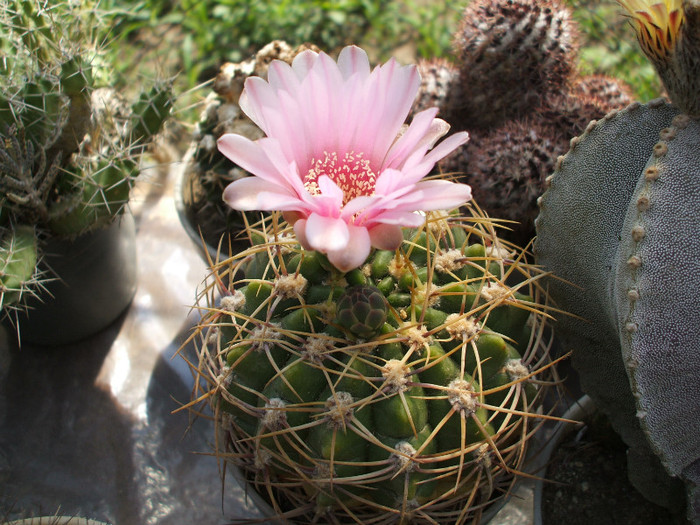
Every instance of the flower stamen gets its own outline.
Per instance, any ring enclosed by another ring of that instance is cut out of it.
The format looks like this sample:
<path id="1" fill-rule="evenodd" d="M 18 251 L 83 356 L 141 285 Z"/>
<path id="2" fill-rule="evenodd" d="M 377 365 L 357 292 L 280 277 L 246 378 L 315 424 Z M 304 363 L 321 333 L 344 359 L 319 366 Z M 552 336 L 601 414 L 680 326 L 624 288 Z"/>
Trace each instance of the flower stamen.
<path id="1" fill-rule="evenodd" d="M 343 206 L 351 200 L 359 196 L 370 196 L 374 194 L 375 186 L 377 177 L 371 168 L 369 160 L 363 158 L 363 152 L 357 153 L 347 151 L 340 161 L 336 153 L 324 152 L 322 159 L 313 159 L 310 168 L 303 181 L 305 187 L 311 195 L 320 195 L 318 181 L 319 177 L 326 175 L 343 191 Z"/>

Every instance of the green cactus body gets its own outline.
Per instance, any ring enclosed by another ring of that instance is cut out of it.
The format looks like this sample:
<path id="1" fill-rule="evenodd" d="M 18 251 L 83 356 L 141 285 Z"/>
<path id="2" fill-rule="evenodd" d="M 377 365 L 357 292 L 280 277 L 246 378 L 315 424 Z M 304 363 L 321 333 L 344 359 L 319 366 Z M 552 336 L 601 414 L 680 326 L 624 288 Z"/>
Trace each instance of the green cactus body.
<path id="1" fill-rule="evenodd" d="M 558 307 L 571 314 L 559 317 L 557 333 L 573 352 L 573 362 L 581 377 L 583 387 L 595 400 L 630 447 L 629 476 L 649 499 L 677 508 L 676 488 L 660 466 L 673 476 L 683 479 L 694 492 L 700 477 L 696 465 L 700 456 L 700 417 L 698 400 L 700 365 L 696 350 L 699 344 L 700 311 L 687 277 L 697 274 L 700 249 L 697 239 L 697 213 L 700 196 L 700 161 L 700 125 L 660 99 L 645 105 L 636 103 L 589 126 L 584 135 L 572 141 L 571 151 L 561 158 L 540 203 L 535 250 L 538 262 L 558 277 L 548 281 L 549 290 Z M 696 496 L 691 493 L 690 515 L 695 517 Z M 657 480 L 667 477 L 666 487 Z"/>
<path id="2" fill-rule="evenodd" d="M 12 234 L 2 239 L 0 246 L 0 308 L 17 302 L 29 282 L 34 278 L 37 261 L 37 249 L 34 228 L 26 226 L 20 226 L 14 230 Z"/>
<path id="3" fill-rule="evenodd" d="M 527 437 L 539 424 L 537 413 L 551 371 L 529 368 L 530 363 L 548 364 L 543 308 L 532 298 L 539 297 L 535 270 L 507 253 L 482 222 L 465 223 L 437 213 L 429 216 L 425 228 L 406 232 L 404 245 L 395 252 L 375 251 L 361 269 L 344 274 L 335 270 L 321 254 L 305 251 L 289 239 L 290 229 L 284 224 L 249 233 L 251 238 L 269 239 L 216 266 L 213 283 L 232 282 L 226 291 L 213 285 L 206 296 L 211 305 L 197 329 L 201 336 L 200 373 L 211 377 L 209 396 L 228 445 L 221 456 L 243 470 L 248 480 L 281 514 L 307 524 L 332 512 L 334 523 L 367 523 L 384 517 L 404 523 L 443 522 L 465 523 L 478 516 L 486 505 L 501 498 L 513 481 L 512 473 L 523 468 Z M 217 307 L 217 289 L 224 295 Z"/>
<path id="4" fill-rule="evenodd" d="M 9 59 L 3 62 L 3 75 L 0 80 L 0 240 L 6 245 L 12 242 L 14 230 L 21 225 L 30 225 L 37 236 L 34 243 L 40 253 L 48 237 L 71 239 L 109 225 L 122 213 L 128 200 L 130 189 L 139 171 L 139 157 L 163 125 L 174 103 L 170 83 L 160 83 L 141 94 L 130 110 L 114 89 L 97 86 L 109 65 L 99 68 L 100 45 L 94 41 L 95 25 L 105 15 L 98 9 L 89 9 L 86 3 L 59 2 L 49 10 L 41 8 L 34 2 L 13 0 L 4 4 L 0 20 L 0 42 Z M 5 295 L 4 308 L 10 297 L 17 299 L 27 290 L 26 285 L 37 284 L 36 278 L 23 280 L 21 293 Z M 94 19 L 84 19 L 88 11 Z M 43 273 L 37 266 L 35 273 Z"/>

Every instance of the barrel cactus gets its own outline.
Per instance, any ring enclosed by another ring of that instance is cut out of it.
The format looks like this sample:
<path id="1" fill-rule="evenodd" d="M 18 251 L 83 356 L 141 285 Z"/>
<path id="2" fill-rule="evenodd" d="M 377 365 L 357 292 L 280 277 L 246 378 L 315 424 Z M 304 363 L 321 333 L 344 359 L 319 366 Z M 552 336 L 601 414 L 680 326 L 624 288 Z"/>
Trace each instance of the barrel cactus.
<path id="1" fill-rule="evenodd" d="M 0 22 L 0 46 L 7 59 L 2 61 L 0 83 L 0 276 L 0 306 L 4 312 L 21 305 L 23 296 L 40 293 L 41 278 L 56 278 L 40 264 L 43 242 L 50 237 L 71 239 L 113 222 L 123 211 L 139 167 L 138 160 L 169 114 L 173 101 L 169 83 L 161 82 L 144 91 L 129 105 L 118 92 L 104 84 L 108 69 L 92 33 L 96 21 L 92 18 L 100 12 L 72 3 L 57 2 L 51 10 L 41 9 L 36 2 L 14 0 L 4 8 Z"/>
<path id="2" fill-rule="evenodd" d="M 687 489 L 688 515 L 695 523 L 700 522 L 700 438 L 700 360 L 697 350 L 700 340 L 700 313 L 688 277 L 697 274 L 700 249 L 697 238 L 700 170 L 699 74 L 700 56 L 700 4 L 696 1 L 651 3 L 642 0 L 620 2 L 629 10 L 643 48 L 656 66 L 673 103 L 659 99 L 646 104 L 634 103 L 591 124 L 581 136 L 571 141 L 571 150 L 559 160 L 540 203 L 535 251 L 538 262 L 557 277 L 549 281 L 548 288 L 557 305 L 574 316 L 562 316 L 557 324 L 559 335 L 573 353 L 573 362 L 585 387 L 629 446 L 629 477 L 649 499 L 676 509 L 683 498 L 682 481 Z"/>
<path id="3" fill-rule="evenodd" d="M 240 104 L 267 136 L 255 141 L 230 133 L 219 138 L 219 150 L 254 175 L 231 183 L 224 192 L 226 203 L 238 209 L 271 211 L 246 229 L 251 247 L 214 265 L 199 299 L 202 316 L 191 339 L 198 345 L 196 400 L 208 400 L 216 418 L 220 459 L 237 467 L 277 515 L 295 523 L 464 523 L 478 521 L 487 508 L 507 496 L 517 475 L 527 468 L 528 442 L 547 415 L 542 403 L 557 377 L 549 359 L 551 334 L 547 327 L 546 297 L 538 285 L 540 272 L 527 263 L 524 252 L 498 239 L 493 223 L 470 202 L 462 213 L 444 211 L 470 200 L 470 187 L 447 180 L 423 180 L 437 160 L 467 141 L 466 133 L 456 133 L 434 145 L 449 130 L 433 109 L 418 113 L 408 127 L 402 125 L 420 84 L 416 68 L 390 62 L 371 71 L 367 57 L 358 47 L 344 48 L 336 63 L 325 54 L 305 50 L 289 65 L 277 60 L 270 65 L 267 81 L 253 77 L 246 82 Z"/>

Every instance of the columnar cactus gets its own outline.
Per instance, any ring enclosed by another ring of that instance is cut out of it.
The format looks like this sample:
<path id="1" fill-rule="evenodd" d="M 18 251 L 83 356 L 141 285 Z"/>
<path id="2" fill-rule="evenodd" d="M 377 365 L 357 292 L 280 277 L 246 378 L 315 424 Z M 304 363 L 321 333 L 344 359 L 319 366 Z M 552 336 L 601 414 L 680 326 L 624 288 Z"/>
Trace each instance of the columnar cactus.
<path id="1" fill-rule="evenodd" d="M 621 111 L 615 111 L 589 126 L 584 134 L 572 141 L 570 151 L 559 159 L 540 203 L 535 250 L 538 262 L 555 275 L 548 287 L 558 306 L 574 315 L 559 317 L 557 333 L 573 352 L 573 361 L 581 376 L 583 386 L 609 416 L 613 425 L 630 447 L 630 477 L 648 498 L 673 507 L 677 482 L 667 476 L 684 481 L 688 492 L 688 515 L 695 523 L 700 522 L 700 439 L 700 361 L 697 350 L 700 340 L 700 313 L 693 293 L 692 276 L 697 273 L 700 248 L 697 238 L 700 186 L 700 124 L 697 119 L 700 52 L 700 6 L 696 1 L 652 3 L 641 1 L 622 3 L 635 19 L 643 49 L 657 66 L 673 103 L 657 100 L 644 105 L 636 103 Z M 667 477 L 666 486 L 658 480 Z"/>
<path id="2" fill-rule="evenodd" d="M 0 255 L 6 266 L 0 277 L 0 306 L 4 310 L 18 303 L 22 295 L 30 292 L 42 270 L 35 265 L 41 258 L 42 241 L 50 236 L 70 239 L 108 224 L 121 214 L 129 198 L 129 191 L 139 170 L 138 157 L 161 128 L 170 111 L 173 100 L 169 83 L 161 82 L 142 93 L 130 108 L 112 88 L 97 88 L 104 73 L 97 64 L 101 51 L 84 26 L 73 27 L 83 14 L 82 8 L 69 3 L 58 3 L 49 10 L 40 10 L 35 2 L 16 0 L 4 8 L 1 21 L 0 45 L 7 57 L 0 85 L 0 235 L 1 242 Z M 29 229 L 36 236 L 32 242 L 26 238 Z M 12 274 L 7 272 L 9 261 L 14 261 Z"/>

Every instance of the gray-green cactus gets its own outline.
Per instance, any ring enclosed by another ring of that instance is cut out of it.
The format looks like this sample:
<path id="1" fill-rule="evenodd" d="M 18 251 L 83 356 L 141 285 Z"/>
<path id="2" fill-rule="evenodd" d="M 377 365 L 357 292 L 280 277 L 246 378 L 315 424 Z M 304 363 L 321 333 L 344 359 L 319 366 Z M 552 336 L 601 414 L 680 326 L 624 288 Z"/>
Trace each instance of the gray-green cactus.
<path id="1" fill-rule="evenodd" d="M 160 82 L 141 94 L 131 108 L 113 88 L 100 86 L 109 68 L 93 35 L 95 18 L 83 21 L 86 12 L 95 17 L 93 7 L 66 2 L 55 3 L 51 10 L 41 9 L 35 1 L 11 0 L 0 16 L 0 48 L 5 55 L 0 83 L 0 258 L 7 267 L 0 272 L 0 307 L 3 311 L 12 306 L 38 282 L 42 241 L 50 236 L 72 238 L 110 223 L 121 214 L 129 198 L 129 192 L 139 171 L 139 156 L 161 128 L 172 107 L 173 99 L 170 82 Z M 23 267 L 22 275 L 6 273 L 9 260 L 14 268 Z M 35 237 L 32 243 L 24 239 L 30 229 Z M 23 256 L 27 258 L 20 264 L 17 259 Z M 18 252 L 16 246 L 27 246 Z"/>
<path id="2" fill-rule="evenodd" d="M 574 315 L 561 315 L 556 330 L 568 350 L 573 350 L 573 362 L 580 374 L 583 387 L 593 397 L 629 446 L 629 477 L 648 498 L 673 508 L 684 495 L 677 490 L 682 479 L 687 489 L 689 518 L 700 523 L 700 398 L 700 310 L 692 285 L 700 267 L 700 242 L 696 233 L 700 224 L 700 122 L 684 113 L 698 106 L 688 99 L 688 88 L 675 86 L 669 93 L 680 92 L 684 95 L 670 104 L 658 99 L 645 105 L 635 103 L 590 125 L 582 136 L 572 140 L 570 151 L 559 160 L 540 203 L 535 251 L 539 263 L 554 274 L 548 288 L 560 308 Z M 686 1 L 672 17 L 671 4 L 667 18 L 682 17 L 671 40 L 676 47 L 665 50 L 662 39 L 657 40 L 661 52 L 690 54 L 683 61 L 689 67 L 700 62 L 700 4 Z M 698 67 L 684 72 L 691 83 L 698 83 Z M 635 2 L 636 10 L 644 8 L 644 2 Z M 654 19 L 662 34 L 665 27 Z M 684 76 L 676 73 L 673 82 Z M 665 83 L 664 69 L 659 71 Z"/>

